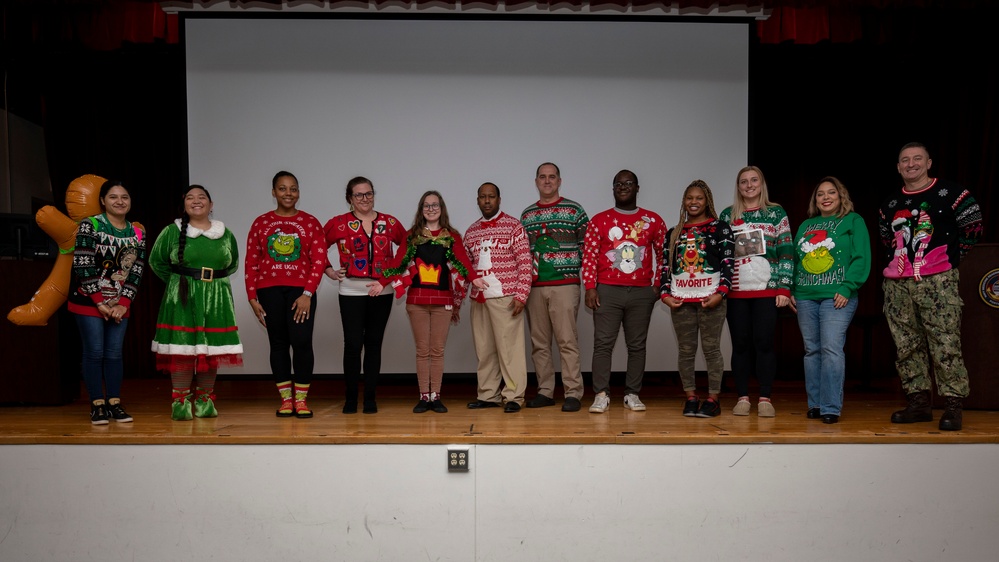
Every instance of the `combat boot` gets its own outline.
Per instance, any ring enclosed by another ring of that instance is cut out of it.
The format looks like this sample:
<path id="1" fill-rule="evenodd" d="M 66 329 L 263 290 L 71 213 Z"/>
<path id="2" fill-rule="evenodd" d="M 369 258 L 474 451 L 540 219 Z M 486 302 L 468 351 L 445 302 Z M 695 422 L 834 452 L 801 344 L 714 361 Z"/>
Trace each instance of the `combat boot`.
<path id="1" fill-rule="evenodd" d="M 932 421 L 932 407 L 930 403 L 930 395 L 929 391 L 921 391 L 907 394 L 908 405 L 905 409 L 894 412 L 891 417 L 891 422 L 901 424 Z"/>
<path id="2" fill-rule="evenodd" d="M 948 397 L 944 397 L 946 401 L 945 410 L 939 422 L 939 429 L 945 431 L 957 431 L 962 429 L 963 413 L 963 408 L 962 399 L 958 397 Z"/>

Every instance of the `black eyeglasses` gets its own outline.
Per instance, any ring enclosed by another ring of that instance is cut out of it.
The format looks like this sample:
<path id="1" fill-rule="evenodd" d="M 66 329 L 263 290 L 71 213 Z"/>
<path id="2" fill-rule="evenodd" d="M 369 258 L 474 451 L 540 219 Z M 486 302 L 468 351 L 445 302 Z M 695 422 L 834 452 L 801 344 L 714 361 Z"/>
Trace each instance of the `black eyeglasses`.
<path id="1" fill-rule="evenodd" d="M 353 193 L 352 195 L 353 199 L 359 201 L 365 199 L 373 199 L 376 192 L 372 191 L 360 193 Z"/>
<path id="2" fill-rule="evenodd" d="M 612 184 L 613 188 L 617 189 L 624 188 L 632 188 L 638 184 L 634 181 L 630 180 L 624 181 L 617 181 Z"/>
<path id="3" fill-rule="evenodd" d="M 429 204 L 425 204 L 423 205 L 423 209 L 429 211 L 439 210 L 440 208 L 440 204 L 436 203 L 431 203 Z"/>

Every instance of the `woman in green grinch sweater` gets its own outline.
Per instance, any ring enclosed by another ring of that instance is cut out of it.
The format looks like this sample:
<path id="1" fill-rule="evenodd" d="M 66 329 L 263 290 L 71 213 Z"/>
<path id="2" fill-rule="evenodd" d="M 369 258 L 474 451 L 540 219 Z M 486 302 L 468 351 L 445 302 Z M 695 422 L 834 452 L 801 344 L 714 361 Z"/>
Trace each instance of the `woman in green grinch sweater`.
<path id="1" fill-rule="evenodd" d="M 805 348 L 804 366 L 809 408 L 807 414 L 808 419 L 822 419 L 823 423 L 837 423 L 842 409 L 845 372 L 844 348 L 847 330 L 858 306 L 857 291 L 869 275 L 871 260 L 870 237 L 863 219 L 855 212 L 848 191 L 838 179 L 830 176 L 822 179 L 813 191 L 808 210 L 809 218 L 799 227 L 795 240 L 796 256 L 792 308 L 796 310 Z"/>

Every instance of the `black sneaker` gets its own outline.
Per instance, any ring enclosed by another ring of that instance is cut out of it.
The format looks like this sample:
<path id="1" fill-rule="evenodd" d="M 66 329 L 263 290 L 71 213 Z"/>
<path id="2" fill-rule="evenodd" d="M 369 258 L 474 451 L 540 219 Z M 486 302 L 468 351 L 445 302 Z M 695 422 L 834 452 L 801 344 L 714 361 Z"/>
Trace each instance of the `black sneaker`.
<path id="1" fill-rule="evenodd" d="M 107 409 L 104 404 L 98 405 L 91 404 L 91 423 L 94 425 L 107 425 L 109 422 L 109 417 Z"/>
<path id="2" fill-rule="evenodd" d="M 719 416 L 721 411 L 720 403 L 715 400 L 705 400 L 701 405 L 695 415 L 700 418 L 707 418 Z"/>
<path id="3" fill-rule="evenodd" d="M 113 419 L 117 422 L 132 422 L 133 418 L 124 410 L 120 403 L 116 404 L 108 405 L 107 409 L 110 416 Z"/>
<path id="4" fill-rule="evenodd" d="M 683 416 L 690 417 L 694 417 L 697 415 L 699 404 L 699 400 L 693 396 L 686 399 L 684 405 L 683 412 Z"/>

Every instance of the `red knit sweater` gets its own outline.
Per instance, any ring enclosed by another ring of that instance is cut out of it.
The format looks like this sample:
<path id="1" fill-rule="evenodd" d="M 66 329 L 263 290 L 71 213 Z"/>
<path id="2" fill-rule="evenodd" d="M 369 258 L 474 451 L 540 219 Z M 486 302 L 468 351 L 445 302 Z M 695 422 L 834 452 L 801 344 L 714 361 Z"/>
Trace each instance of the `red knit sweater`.
<path id="1" fill-rule="evenodd" d="M 482 303 L 488 298 L 511 296 L 525 304 L 531 290 L 532 274 L 532 255 L 526 233 L 520 221 L 500 211 L 492 220 L 478 219 L 467 230 L 463 241 L 472 265 L 479 277 L 483 278 L 489 285 L 485 292 L 473 287 L 470 292 L 470 298 Z"/>
<path id="2" fill-rule="evenodd" d="M 595 215 L 589 222 L 585 238 L 582 271 L 584 286 L 587 290 L 595 288 L 597 284 L 624 286 L 651 286 L 657 283 L 653 258 L 658 262 L 662 257 L 667 229 L 665 222 L 657 213 L 638 207 L 634 212 L 624 212 L 613 208 Z"/>
<path id="3" fill-rule="evenodd" d="M 304 287 L 307 291 L 315 292 L 322 278 L 323 271 L 327 265 L 326 242 L 322 226 L 315 217 L 302 211 L 291 217 L 282 217 L 272 211 L 260 216 L 253 222 L 248 234 L 244 261 L 245 283 L 248 300 L 257 299 L 257 289 L 280 286 Z"/>

